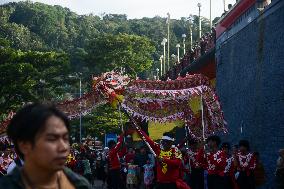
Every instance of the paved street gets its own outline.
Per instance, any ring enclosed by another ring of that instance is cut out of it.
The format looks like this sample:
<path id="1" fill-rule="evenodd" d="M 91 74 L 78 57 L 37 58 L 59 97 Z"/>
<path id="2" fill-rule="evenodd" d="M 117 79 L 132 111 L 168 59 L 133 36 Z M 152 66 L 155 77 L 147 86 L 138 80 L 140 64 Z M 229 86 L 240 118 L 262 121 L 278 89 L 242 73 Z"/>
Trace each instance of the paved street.
<path id="1" fill-rule="evenodd" d="M 93 189 L 104 189 L 107 187 L 103 187 L 103 185 L 102 181 L 100 181 L 96 180 L 94 184 Z"/>

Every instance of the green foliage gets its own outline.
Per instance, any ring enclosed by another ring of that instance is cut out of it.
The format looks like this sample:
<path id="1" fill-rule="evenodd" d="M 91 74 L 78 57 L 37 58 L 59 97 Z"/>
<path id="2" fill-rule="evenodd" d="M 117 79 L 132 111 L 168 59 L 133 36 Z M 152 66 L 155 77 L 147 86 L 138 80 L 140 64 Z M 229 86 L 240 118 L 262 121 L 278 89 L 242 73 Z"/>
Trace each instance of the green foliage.
<path id="1" fill-rule="evenodd" d="M 101 140 L 103 140 L 104 134 L 107 133 L 115 133 L 120 134 L 121 132 L 121 119 L 122 121 L 123 126 L 128 120 L 127 116 L 122 112 L 121 114 L 121 118 L 120 119 L 120 114 L 118 110 L 113 109 L 109 104 L 105 104 L 105 105 L 100 106 L 97 108 L 90 114 L 82 118 L 83 134 L 85 136 L 89 135 L 98 137 Z M 79 136 L 79 120 L 73 120 L 72 123 L 73 127 L 72 129 L 72 133 L 76 133 L 76 137 L 78 140 Z"/>
<path id="2" fill-rule="evenodd" d="M 78 97 L 78 80 L 68 80 L 68 75 L 77 72 L 82 72 L 83 92 L 91 89 L 90 79 L 92 74 L 101 74 L 101 72 L 109 71 L 115 68 L 125 67 L 128 74 L 133 76 L 137 74 L 146 78 L 152 75 L 159 66 L 159 58 L 163 53 L 161 42 L 163 38 L 167 37 L 167 28 L 166 19 L 158 16 L 153 18 L 129 19 L 123 14 L 106 14 L 101 17 L 94 15 L 79 15 L 66 8 L 27 1 L 0 5 L 0 113 L 18 109 L 24 103 L 31 101 L 51 100 L 56 101 L 64 99 L 67 94 Z M 96 110 L 89 116 L 84 118 L 83 123 L 88 132 L 98 135 L 104 130 L 108 131 L 113 130 L 118 131 L 118 113 L 106 105 Z M 186 34 L 186 48 L 190 48 L 189 35 L 190 27 L 193 32 L 193 42 L 198 39 L 198 17 L 191 14 L 192 23 L 188 22 L 188 18 L 174 19 L 170 20 L 170 54 L 176 54 L 176 43 L 182 43 L 182 34 Z M 202 33 L 210 31 L 208 19 L 202 17 Z"/>
<path id="3" fill-rule="evenodd" d="M 10 42 L 8 40 L 1 38 L 0 39 L 0 48 L 6 48 L 10 47 Z"/>
<path id="4" fill-rule="evenodd" d="M 17 48 L 15 49 L 30 50 L 40 50 L 44 48 L 44 45 L 42 40 L 37 36 L 33 33 L 30 32 L 28 28 L 24 27 L 23 25 L 19 25 L 14 23 L 3 23 L 1 24 L 0 25 L 0 38 L 4 38 L 9 40 L 12 47 Z"/>
<path id="5" fill-rule="evenodd" d="M 90 42 L 90 47 L 88 50 L 89 58 L 88 56 L 89 67 L 94 68 L 94 73 L 98 74 L 104 72 L 113 70 L 113 69 L 122 67 L 126 68 L 128 74 L 135 76 L 136 73 L 139 73 L 150 68 L 153 62 L 152 55 L 155 50 L 154 46 L 148 38 L 135 35 L 121 34 L 115 35 L 107 34 L 98 36 L 94 41 Z"/>
<path id="6" fill-rule="evenodd" d="M 0 49 L 0 95 L 1 93 L 0 102 L 0 112 L 4 112 L 12 110 L 16 110 L 25 103 L 33 101 L 41 101 L 47 99 L 56 99 L 57 96 L 65 92 L 61 87 L 63 84 L 63 77 L 68 73 L 69 65 L 69 61 L 67 55 L 53 52 L 47 52 L 45 53 L 33 51 L 23 52 L 19 50 L 14 50 L 9 48 Z"/>

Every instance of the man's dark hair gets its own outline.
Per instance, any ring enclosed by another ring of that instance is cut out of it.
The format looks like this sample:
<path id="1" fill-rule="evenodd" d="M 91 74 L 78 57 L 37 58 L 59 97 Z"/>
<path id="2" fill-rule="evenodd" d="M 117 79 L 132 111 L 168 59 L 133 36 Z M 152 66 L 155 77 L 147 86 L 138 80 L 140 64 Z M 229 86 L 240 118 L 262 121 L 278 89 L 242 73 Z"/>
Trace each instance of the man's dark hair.
<path id="1" fill-rule="evenodd" d="M 192 138 L 188 140 L 189 145 L 193 145 L 198 144 L 198 141 L 195 139 Z"/>
<path id="2" fill-rule="evenodd" d="M 221 148 L 228 148 L 230 151 L 231 147 L 230 143 L 226 142 L 224 142 L 223 144 L 222 142 Z"/>
<path id="3" fill-rule="evenodd" d="M 116 145 L 116 142 L 114 140 L 110 140 L 109 142 L 108 140 L 108 147 L 111 148 Z"/>
<path id="4" fill-rule="evenodd" d="M 24 155 L 20 152 L 18 144 L 18 142 L 22 141 L 29 142 L 34 145 L 36 135 L 44 130 L 45 124 L 48 118 L 52 117 L 50 116 L 55 116 L 59 118 L 64 122 L 67 129 L 69 132 L 70 128 L 69 121 L 65 114 L 52 105 L 46 105 L 34 103 L 25 106 L 17 112 L 15 116 L 12 119 L 8 126 L 7 130 L 7 134 L 14 144 L 16 153 L 18 154 L 21 159 L 24 159 Z"/>
<path id="5" fill-rule="evenodd" d="M 260 153 L 258 152 L 254 152 L 253 154 L 258 157 L 260 156 Z"/>
<path id="6" fill-rule="evenodd" d="M 216 142 L 217 146 L 218 146 L 221 144 L 221 140 L 219 136 L 215 135 L 211 135 L 213 136 L 209 136 L 206 141 L 208 144 L 209 141 L 213 141 Z"/>
<path id="7" fill-rule="evenodd" d="M 241 147 L 242 146 L 247 148 L 247 150 L 251 150 L 250 149 L 249 141 L 247 140 L 240 140 L 239 143 L 239 147 Z"/>

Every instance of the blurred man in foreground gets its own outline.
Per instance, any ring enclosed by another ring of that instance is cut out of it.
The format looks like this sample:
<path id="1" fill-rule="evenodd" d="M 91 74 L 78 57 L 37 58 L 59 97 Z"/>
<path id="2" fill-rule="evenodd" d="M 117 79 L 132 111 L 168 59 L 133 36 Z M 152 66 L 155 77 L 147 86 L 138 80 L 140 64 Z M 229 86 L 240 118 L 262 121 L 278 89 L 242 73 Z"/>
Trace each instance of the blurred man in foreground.
<path id="1" fill-rule="evenodd" d="M 15 149 L 20 158 L 24 160 L 25 162 L 22 168 L 16 167 L 12 172 L 12 173 L 0 179 L 0 188 L 11 189 L 28 189 L 39 188 L 62 189 L 87 189 L 91 188 L 87 180 L 80 176 L 74 173 L 69 169 L 65 167 L 66 160 L 70 150 L 69 137 L 69 123 L 67 117 L 61 112 L 52 106 L 37 104 L 30 104 L 21 109 L 13 118 L 10 123 L 7 130 L 8 137 L 12 140 L 15 146 Z"/>

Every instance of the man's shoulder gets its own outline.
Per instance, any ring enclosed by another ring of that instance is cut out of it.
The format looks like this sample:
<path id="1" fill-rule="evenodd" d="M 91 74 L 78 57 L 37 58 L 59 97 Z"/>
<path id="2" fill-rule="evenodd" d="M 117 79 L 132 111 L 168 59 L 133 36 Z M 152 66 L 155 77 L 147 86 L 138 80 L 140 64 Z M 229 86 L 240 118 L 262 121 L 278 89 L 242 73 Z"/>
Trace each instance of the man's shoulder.
<path id="1" fill-rule="evenodd" d="M 21 187 L 21 180 L 19 176 L 19 178 L 12 174 L 7 174 L 9 175 L 6 175 L 0 178 L 0 189 L 24 189 L 24 187 Z"/>
<path id="2" fill-rule="evenodd" d="M 64 168 L 64 172 L 70 181 L 75 187 L 77 189 L 91 189 L 91 186 L 89 182 L 82 176 L 74 172 L 68 168 Z"/>
<path id="3" fill-rule="evenodd" d="M 25 187 L 21 187 L 21 179 L 18 168 L 15 168 L 12 173 L 13 174 L 5 175 L 5 176 L 0 178 L 0 189 L 22 189 Z M 75 173 L 69 169 L 68 168 L 64 168 L 64 172 L 69 180 L 75 187 L 77 189 L 91 189 L 91 186 L 87 180 L 83 177 Z"/>
<path id="4" fill-rule="evenodd" d="M 15 188 L 11 186 L 13 186 L 13 182 L 12 184 L 11 179 L 7 178 L 7 176 L 4 176 L 0 178 L 0 187 L 1 189 L 5 187 L 6 188 L 10 189 L 11 188 Z"/>

